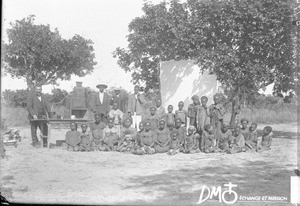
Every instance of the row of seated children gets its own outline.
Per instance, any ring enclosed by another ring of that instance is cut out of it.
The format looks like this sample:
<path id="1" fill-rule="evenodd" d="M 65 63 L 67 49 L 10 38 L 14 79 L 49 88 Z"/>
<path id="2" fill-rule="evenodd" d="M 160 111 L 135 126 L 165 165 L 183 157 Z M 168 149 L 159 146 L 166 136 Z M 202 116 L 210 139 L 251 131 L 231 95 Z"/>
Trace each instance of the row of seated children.
<path id="1" fill-rule="evenodd" d="M 228 129 L 228 125 L 223 125 L 221 129 L 221 136 L 217 138 L 212 126 L 208 124 L 204 126 L 204 130 L 201 136 L 197 133 L 194 126 L 189 127 L 187 135 L 180 118 L 175 118 L 175 123 L 174 127 L 167 127 L 165 120 L 161 119 L 158 124 L 158 129 L 153 129 L 152 121 L 140 122 L 138 133 L 135 128 L 131 127 L 132 122 L 130 118 L 126 118 L 122 127 L 117 128 L 113 118 L 109 119 L 108 125 L 100 121 L 100 115 L 96 115 L 94 123 L 90 125 L 90 133 L 87 129 L 87 125 L 81 125 L 82 131 L 78 133 L 76 123 L 70 123 L 71 131 L 66 132 L 66 143 L 63 148 L 74 151 L 91 151 L 95 150 L 106 151 L 130 152 L 136 154 L 143 154 L 166 153 L 173 155 L 180 152 L 189 153 L 197 153 L 201 151 L 206 153 L 217 152 L 235 153 L 250 150 L 264 150 L 270 148 L 272 140 L 272 128 L 268 126 L 264 128 L 262 139 L 260 145 L 256 130 L 257 125 L 253 122 L 248 129 L 244 119 L 241 122 L 243 127 L 236 126 L 232 132 Z"/>

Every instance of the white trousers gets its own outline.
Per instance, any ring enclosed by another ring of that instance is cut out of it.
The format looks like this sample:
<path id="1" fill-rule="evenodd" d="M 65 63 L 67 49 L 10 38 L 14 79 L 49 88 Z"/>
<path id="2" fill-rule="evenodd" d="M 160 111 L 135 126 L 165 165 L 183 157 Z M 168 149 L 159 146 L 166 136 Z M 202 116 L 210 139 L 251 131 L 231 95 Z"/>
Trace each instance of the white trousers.
<path id="1" fill-rule="evenodd" d="M 139 125 L 142 120 L 142 116 L 141 115 L 137 115 L 135 112 L 134 115 L 132 117 L 133 122 L 132 126 L 137 129 L 138 132 L 139 130 Z"/>

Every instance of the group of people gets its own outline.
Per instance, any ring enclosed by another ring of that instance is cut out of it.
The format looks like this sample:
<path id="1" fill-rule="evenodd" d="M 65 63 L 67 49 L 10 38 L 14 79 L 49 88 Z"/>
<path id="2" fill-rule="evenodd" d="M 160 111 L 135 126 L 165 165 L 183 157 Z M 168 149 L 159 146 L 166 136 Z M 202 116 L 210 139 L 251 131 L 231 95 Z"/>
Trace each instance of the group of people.
<path id="1" fill-rule="evenodd" d="M 205 95 L 200 98 L 196 95 L 192 96 L 193 103 L 188 106 L 187 110 L 184 109 L 184 101 L 178 102 L 178 109 L 174 112 L 174 105 L 169 105 L 166 111 L 162 105 L 160 99 L 156 99 L 155 104 L 150 107 L 148 111 L 143 111 L 143 106 L 145 99 L 139 91 L 138 85 L 134 89 L 134 94 L 130 95 L 128 101 L 128 105 L 125 107 L 120 98 L 116 98 L 119 94 L 112 98 L 108 98 L 103 91 L 107 86 L 102 84 L 97 86 L 100 90 L 93 100 L 94 104 L 91 108 L 95 115 L 95 122 L 90 125 L 84 124 L 81 125 L 81 132 L 77 131 L 77 124 L 73 122 L 70 125 L 70 131 L 67 132 L 65 138 L 66 142 L 62 147 L 71 151 L 109 151 L 128 152 L 139 155 L 159 153 L 165 153 L 172 155 L 180 153 L 197 153 L 202 152 L 209 153 L 216 152 L 233 153 L 244 152 L 249 150 L 256 151 L 266 150 L 270 149 L 272 141 L 272 128 L 268 126 L 264 128 L 262 137 L 258 137 L 256 129 L 258 124 L 252 123 L 248 127 L 249 121 L 246 119 L 242 119 L 241 124 L 231 127 L 223 122 L 223 118 L 226 111 L 222 99 L 222 94 L 218 93 L 213 96 L 214 104 L 207 106 L 208 99 Z M 103 109 L 105 98 L 107 107 Z"/>

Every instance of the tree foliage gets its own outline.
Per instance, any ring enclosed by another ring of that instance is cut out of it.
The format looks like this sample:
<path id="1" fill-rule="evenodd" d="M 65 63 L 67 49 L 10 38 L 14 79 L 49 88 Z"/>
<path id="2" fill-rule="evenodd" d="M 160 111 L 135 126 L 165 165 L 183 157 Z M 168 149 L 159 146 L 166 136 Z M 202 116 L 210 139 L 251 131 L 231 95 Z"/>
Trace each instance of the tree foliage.
<path id="1" fill-rule="evenodd" d="M 295 71 L 295 30 L 292 24 L 294 0 L 267 0 L 263 1 L 257 0 L 188 0 L 183 3 L 173 0 L 168 3 L 164 2 L 157 4 L 145 3 L 143 7 L 144 15 L 136 18 L 129 24 L 128 49 L 117 48 L 113 55 L 118 58 L 119 65 L 126 71 L 131 71 L 134 83 L 146 82 L 146 90 L 153 89 L 159 89 L 159 61 L 173 60 L 194 59 L 202 71 L 207 70 L 212 74 L 216 74 L 217 78 L 225 87 L 230 100 L 236 103 L 233 107 L 233 120 L 239 109 L 240 103 L 245 96 L 250 95 L 267 86 L 274 83 L 274 93 L 287 92 L 294 88 L 297 77 Z"/>
<path id="2" fill-rule="evenodd" d="M 47 84 L 56 84 L 57 79 L 64 80 L 69 80 L 73 74 L 81 77 L 92 72 L 96 63 L 94 60 L 95 56 L 93 46 L 93 42 L 78 35 L 73 36 L 71 39 L 66 40 L 61 37 L 57 29 L 53 31 L 50 29 L 50 25 L 38 25 L 34 24 L 34 17 L 33 15 L 21 20 L 18 20 L 11 24 L 11 28 L 7 30 L 7 32 L 9 43 L 4 45 L 4 60 L 7 64 L 4 67 L 5 71 L 9 73 L 14 77 L 20 78 L 22 77 L 26 78 L 28 87 L 30 88 Z"/>

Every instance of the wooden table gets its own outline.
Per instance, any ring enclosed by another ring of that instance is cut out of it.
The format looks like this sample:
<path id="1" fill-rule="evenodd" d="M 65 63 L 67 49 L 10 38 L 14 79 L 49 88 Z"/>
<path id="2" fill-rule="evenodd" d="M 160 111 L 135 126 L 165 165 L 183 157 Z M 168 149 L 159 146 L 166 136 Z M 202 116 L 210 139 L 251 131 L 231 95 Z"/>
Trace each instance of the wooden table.
<path id="1" fill-rule="evenodd" d="M 48 124 L 48 132 L 47 143 L 47 147 L 50 148 L 51 133 L 51 129 L 55 129 L 53 127 L 53 125 L 68 125 L 72 122 L 74 122 L 78 123 L 78 126 L 85 123 L 90 123 L 94 121 L 95 120 L 87 119 L 36 119 L 31 121 L 39 122 L 43 122 Z"/>

